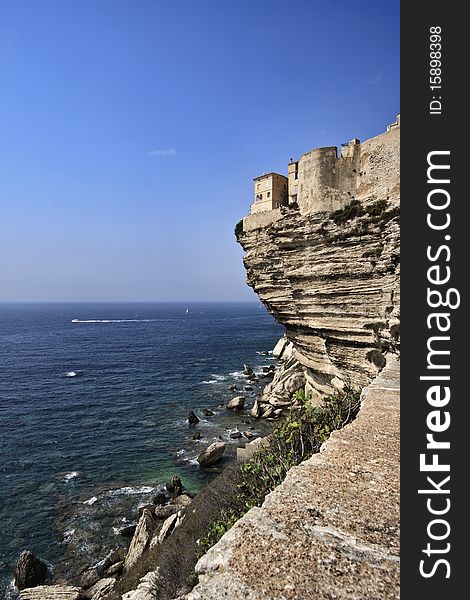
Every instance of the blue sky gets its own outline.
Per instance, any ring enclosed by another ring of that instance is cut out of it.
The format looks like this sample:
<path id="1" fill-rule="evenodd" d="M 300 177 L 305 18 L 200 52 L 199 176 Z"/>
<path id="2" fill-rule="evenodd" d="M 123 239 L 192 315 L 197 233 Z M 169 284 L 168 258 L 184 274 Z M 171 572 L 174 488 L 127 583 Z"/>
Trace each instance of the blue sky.
<path id="1" fill-rule="evenodd" d="M 0 14 L 0 301 L 255 300 L 246 284 L 241 251 L 232 233 L 236 222 L 248 212 L 252 193 L 252 178 L 266 171 L 286 172 L 287 161 L 315 147 L 337 145 L 354 137 L 366 139 L 383 131 L 399 110 L 399 1 L 351 1 L 203 0 L 40 0 L 2 0 Z"/>

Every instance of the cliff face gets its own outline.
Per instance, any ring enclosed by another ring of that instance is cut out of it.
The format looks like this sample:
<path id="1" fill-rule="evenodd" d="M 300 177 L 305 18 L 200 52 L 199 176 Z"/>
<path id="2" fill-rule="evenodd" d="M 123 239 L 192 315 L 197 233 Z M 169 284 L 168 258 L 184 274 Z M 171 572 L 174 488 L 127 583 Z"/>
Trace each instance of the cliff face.
<path id="1" fill-rule="evenodd" d="M 279 350 L 285 362 L 253 410 L 255 415 L 264 417 L 277 413 L 291 401 L 293 391 L 302 388 L 313 392 L 314 397 L 349 383 L 355 386 L 364 386 L 384 367 L 388 354 L 399 352 L 399 125 L 387 132 L 356 146 L 351 156 L 326 161 L 322 167 L 317 159 L 314 171 L 309 172 L 309 153 L 302 158 L 306 158 L 302 181 L 314 180 L 299 198 L 299 205 L 245 218 L 237 233 L 238 240 L 246 252 L 244 262 L 247 272 L 247 281 L 276 320 L 286 327 L 286 344 Z M 324 209 L 334 197 L 336 210 L 332 213 Z M 339 181 L 334 189 L 321 182 Z"/>

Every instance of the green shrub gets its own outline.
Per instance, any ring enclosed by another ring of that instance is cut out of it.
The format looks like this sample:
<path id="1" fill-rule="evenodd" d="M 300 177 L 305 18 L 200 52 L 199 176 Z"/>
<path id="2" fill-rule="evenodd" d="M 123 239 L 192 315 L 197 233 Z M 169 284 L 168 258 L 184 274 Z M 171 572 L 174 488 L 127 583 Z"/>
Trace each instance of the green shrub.
<path id="1" fill-rule="evenodd" d="M 285 420 L 276 424 L 272 432 L 268 446 L 259 450 L 241 466 L 238 484 L 237 505 L 227 511 L 223 511 L 217 520 L 213 522 L 208 532 L 201 541 L 202 550 L 206 551 L 220 539 L 225 532 L 229 530 L 238 519 L 252 507 L 261 505 L 266 495 L 282 482 L 291 467 L 297 465 L 319 451 L 321 446 L 333 431 L 341 428 L 355 418 L 360 406 L 360 390 L 355 390 L 348 386 L 342 391 L 326 397 L 320 406 L 312 406 L 311 400 L 302 389 L 294 393 L 295 406 Z"/>
<path id="2" fill-rule="evenodd" d="M 235 236 L 238 240 L 239 236 L 243 233 L 243 219 L 241 219 L 236 225 L 234 231 Z"/>
<path id="3" fill-rule="evenodd" d="M 337 210 L 332 213 L 330 217 L 337 225 L 343 225 L 348 221 L 354 218 L 364 215 L 366 211 L 359 200 L 354 199 L 342 209 Z"/>

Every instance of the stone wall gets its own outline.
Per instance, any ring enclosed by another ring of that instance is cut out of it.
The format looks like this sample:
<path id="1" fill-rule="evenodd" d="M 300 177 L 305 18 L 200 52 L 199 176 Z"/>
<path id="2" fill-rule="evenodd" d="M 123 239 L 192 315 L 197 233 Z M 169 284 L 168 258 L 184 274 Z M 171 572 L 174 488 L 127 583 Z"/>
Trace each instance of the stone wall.
<path id="1" fill-rule="evenodd" d="M 396 198 L 399 193 L 397 185 L 399 181 L 399 145 L 400 129 L 398 125 L 385 132 L 360 144 L 349 145 L 347 155 L 338 157 L 336 147 L 318 148 L 303 155 L 299 162 L 298 202 L 301 214 L 316 212 L 330 212 L 343 208 L 354 198 L 369 197 L 374 194 L 382 198 Z"/>

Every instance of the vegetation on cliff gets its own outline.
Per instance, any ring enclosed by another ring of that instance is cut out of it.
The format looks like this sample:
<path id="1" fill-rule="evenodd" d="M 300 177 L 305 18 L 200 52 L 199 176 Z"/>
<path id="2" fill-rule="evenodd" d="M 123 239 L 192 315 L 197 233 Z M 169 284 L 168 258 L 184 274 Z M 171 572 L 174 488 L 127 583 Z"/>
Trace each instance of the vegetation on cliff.
<path id="1" fill-rule="evenodd" d="M 294 394 L 295 403 L 286 419 L 276 424 L 270 437 L 268 445 L 254 453 L 252 457 L 241 466 L 237 483 L 238 493 L 234 505 L 223 510 L 211 524 L 206 534 L 201 541 L 201 546 L 204 552 L 211 548 L 233 524 L 251 508 L 262 504 L 267 494 L 282 482 L 290 468 L 299 464 L 319 451 L 321 446 L 333 431 L 340 429 L 354 419 L 360 407 L 360 391 L 346 386 L 344 390 L 325 397 L 321 405 L 314 407 L 302 389 Z"/>

